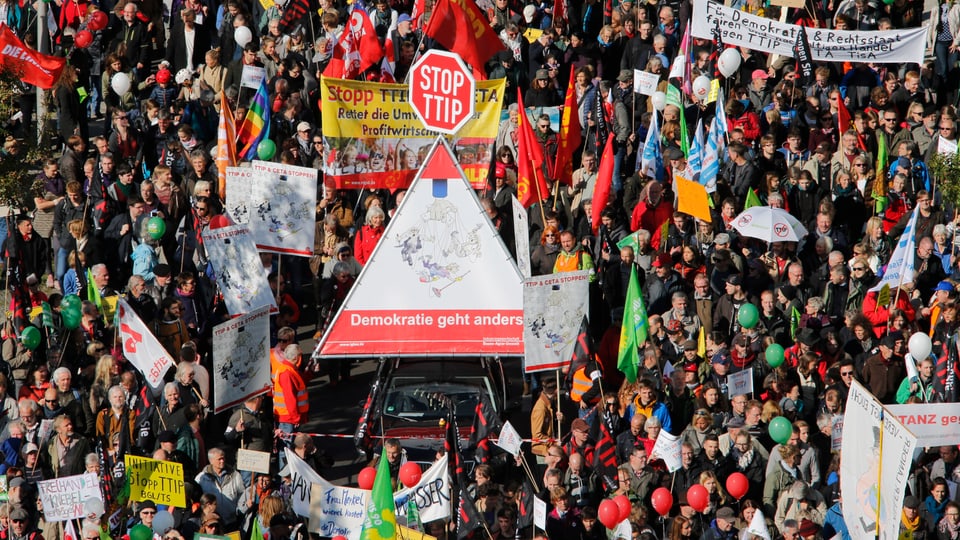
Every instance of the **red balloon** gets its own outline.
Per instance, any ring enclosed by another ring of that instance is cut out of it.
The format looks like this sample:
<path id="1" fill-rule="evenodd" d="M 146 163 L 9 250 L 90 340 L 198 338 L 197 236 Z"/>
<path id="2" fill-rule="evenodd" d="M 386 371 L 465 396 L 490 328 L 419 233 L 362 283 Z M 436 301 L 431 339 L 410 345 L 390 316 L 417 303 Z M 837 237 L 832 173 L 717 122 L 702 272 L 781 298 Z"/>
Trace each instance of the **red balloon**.
<path id="1" fill-rule="evenodd" d="M 333 536 L 332 540 L 347 540 L 347 538 L 345 536 L 339 535 L 334 537 Z"/>
<path id="2" fill-rule="evenodd" d="M 689 488 L 687 492 L 687 502 L 696 512 L 702 512 L 709 506 L 709 494 L 705 487 L 699 484 L 695 484 Z"/>
<path id="3" fill-rule="evenodd" d="M 607 499 L 601 502 L 598 508 L 598 518 L 605 527 L 609 529 L 613 529 L 619 524 L 619 515 L 620 511 L 618 505 L 613 500 Z"/>
<path id="4" fill-rule="evenodd" d="M 621 494 L 613 498 L 614 503 L 617 505 L 619 511 L 618 516 L 618 523 L 619 523 L 628 518 L 632 510 L 632 506 L 629 499 L 626 495 Z"/>
<path id="5" fill-rule="evenodd" d="M 739 472 L 735 472 L 728 477 L 725 485 L 728 492 L 734 499 L 739 500 L 748 493 L 749 485 L 749 481 L 745 475 Z"/>
<path id="6" fill-rule="evenodd" d="M 372 489 L 376 475 L 377 471 L 374 467 L 366 467 L 361 470 L 358 476 L 358 487 L 367 490 Z"/>
<path id="7" fill-rule="evenodd" d="M 98 10 L 92 13 L 87 23 L 87 28 L 94 32 L 102 30 L 106 28 L 108 23 L 108 17 L 106 13 Z"/>
<path id="8" fill-rule="evenodd" d="M 664 516 L 668 515 L 672 508 L 673 504 L 673 495 L 667 488 L 659 487 L 651 494 L 651 502 L 654 509 L 660 516 Z"/>
<path id="9" fill-rule="evenodd" d="M 75 35 L 74 42 L 77 47 L 81 49 L 85 49 L 90 46 L 93 42 L 94 37 L 92 33 L 88 30 L 81 30 Z"/>
<path id="10" fill-rule="evenodd" d="M 226 215 L 222 214 L 218 214 L 210 219 L 209 226 L 208 224 L 209 229 L 213 230 L 229 226 L 232 224 Z"/>
<path id="11" fill-rule="evenodd" d="M 403 485 L 409 488 L 411 488 L 418 484 L 422 475 L 422 471 L 420 465 L 416 463 L 408 461 L 401 466 L 399 472 L 399 478 Z"/>

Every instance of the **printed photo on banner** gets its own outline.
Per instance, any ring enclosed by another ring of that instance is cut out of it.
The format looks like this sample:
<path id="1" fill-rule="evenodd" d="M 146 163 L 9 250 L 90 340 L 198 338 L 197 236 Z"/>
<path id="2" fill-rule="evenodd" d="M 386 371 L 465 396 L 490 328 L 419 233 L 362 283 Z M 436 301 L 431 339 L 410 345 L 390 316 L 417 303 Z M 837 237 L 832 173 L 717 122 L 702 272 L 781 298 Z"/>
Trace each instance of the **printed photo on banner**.
<path id="1" fill-rule="evenodd" d="M 251 397 L 271 391 L 269 323 L 270 310 L 268 306 L 262 306 L 244 315 L 227 321 L 215 327 L 213 331 L 213 364 L 215 407 L 215 412 L 219 413 L 242 403 Z"/>
<path id="2" fill-rule="evenodd" d="M 407 101 L 407 86 L 400 84 L 387 84 L 324 78 L 321 82 L 323 117 L 337 118 L 337 122 L 323 122 L 323 135 L 327 151 L 323 171 L 341 189 L 405 188 L 410 185 L 432 144 L 436 134 L 423 128 Z M 471 184 L 479 190 L 486 186 L 488 171 L 499 124 L 505 80 L 477 81 L 476 114 L 452 140 L 454 149 Z"/>

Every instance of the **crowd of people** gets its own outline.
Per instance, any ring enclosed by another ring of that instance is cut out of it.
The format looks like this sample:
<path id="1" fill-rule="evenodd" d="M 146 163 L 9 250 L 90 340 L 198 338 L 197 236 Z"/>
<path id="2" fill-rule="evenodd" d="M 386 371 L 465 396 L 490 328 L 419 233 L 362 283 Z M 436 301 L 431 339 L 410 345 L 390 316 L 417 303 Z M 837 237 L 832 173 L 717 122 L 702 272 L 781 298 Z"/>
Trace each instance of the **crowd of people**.
<path id="1" fill-rule="evenodd" d="M 693 14 L 690 0 L 495 1 L 477 3 L 504 45 L 482 68 L 490 78 L 506 78 L 505 108 L 481 202 L 511 252 L 515 253 L 511 200 L 520 179 L 517 89 L 528 107 L 561 106 L 571 77 L 583 142 L 569 157 L 577 165 L 569 181 L 550 162 L 559 149 L 549 114 L 532 118 L 536 140 L 549 158 L 541 170 L 551 197 L 529 208 L 532 274 L 591 269 L 590 332 L 597 345 L 596 360 L 568 371 L 559 389 L 552 375 L 524 379 L 524 394 L 532 399 L 531 436 L 538 467 L 529 479 L 549 506 L 545 534 L 552 540 L 600 539 L 606 532 L 597 515 L 605 499 L 628 497 L 632 538 L 723 540 L 765 538 L 752 519 L 761 511 L 768 539 L 848 538 L 839 496 L 840 453 L 831 445 L 831 431 L 855 378 L 884 403 L 956 402 L 955 372 L 934 372 L 935 358 L 920 361 L 918 377 L 908 377 L 906 344 L 917 331 L 931 335 L 935 355 L 956 359 L 959 268 L 955 251 L 956 206 L 928 166 L 944 148 L 956 147 L 960 2 L 942 0 L 925 18 L 923 3 L 914 0 L 810 2 L 800 9 L 735 0 L 729 6 L 753 15 L 819 27 L 867 32 L 929 26 L 928 54 L 922 64 L 818 63 L 806 81 L 789 58 L 740 46 L 740 68 L 721 82 L 729 99 L 711 104 L 688 95 L 662 108 L 633 88 L 635 69 L 659 76 L 659 91 L 684 82 L 668 78 Z M 434 2 L 376 0 L 370 5 L 321 0 L 294 21 L 284 19 L 284 7 L 265 0 L 121 0 L 96 3 L 48 2 L 47 35 L 35 35 L 36 4 L 4 2 L 0 17 L 27 45 L 45 41 L 69 62 L 51 95 L 62 152 L 45 160 L 28 193 L 13 203 L 5 247 L 8 281 L 18 289 L 2 333 L 0 448 L 8 495 L 0 510 L 0 539 L 63 538 L 63 522 L 46 521 L 36 482 L 88 472 L 101 475 L 107 513 L 88 515 L 79 526 L 81 538 L 144 538 L 142 524 L 163 540 L 239 531 L 243 539 L 306 536 L 305 518 L 291 511 L 289 472 L 279 470 L 279 448 L 288 447 L 318 470 L 330 465 L 321 441 L 299 432 L 309 413 L 307 382 L 321 368 L 332 385 L 350 382 L 350 360 L 303 362 L 296 329 L 312 323 L 319 339 L 380 240 L 405 190 L 340 190 L 320 171 L 326 158 L 317 82 L 348 32 L 353 11 L 365 9 L 394 78 L 401 82 L 418 54 L 438 44 L 422 30 Z M 263 254 L 263 267 L 280 310 L 271 320 L 272 395 L 251 398 L 225 415 L 213 415 L 211 331 L 228 317 L 200 233 L 225 212 L 216 163 L 221 92 L 241 124 L 257 89 L 243 80 L 251 67 L 264 68 L 276 161 L 318 169 L 315 254 L 310 259 Z M 901 516 L 901 539 L 960 540 L 960 509 L 948 489 L 960 480 L 956 445 L 918 452 Z M 521 503 L 525 474 L 510 460 L 477 464 L 469 490 L 485 525 L 468 532 L 475 537 L 526 537 L 531 512 Z M 688 171 L 690 137 L 699 122 L 709 127 L 719 106 L 726 115 L 727 135 L 709 221 L 677 212 L 673 177 Z M 157 395 L 125 357 L 112 314 L 121 293 L 178 365 Z M 122 457 L 126 452 L 183 465 L 187 508 L 124 499 Z M 638 275 L 649 318 L 636 381 L 627 381 L 617 369 L 623 308 L 632 272 Z M 734 220 L 751 199 L 791 213 L 810 233 L 796 242 L 761 242 L 738 233 Z M 916 208 L 914 278 L 884 295 L 874 290 Z M 5 120 L 3 159 L 18 159 L 32 130 L 34 89 L 24 88 L 19 114 Z M 693 38 L 688 51 L 689 78 L 714 75 L 719 51 L 710 39 Z M 594 225 L 592 207 L 608 133 L 615 147 L 611 195 Z M 661 130 L 659 178 L 645 176 L 636 162 L 655 114 Z M 235 469 L 239 447 L 274 453 L 275 474 L 255 475 Z M 682 438 L 682 467 L 670 474 L 652 446 L 661 430 Z M 731 393 L 727 376 L 752 367 L 752 394 Z M 788 442 L 774 442 L 767 425 L 781 415 L 793 422 Z M 395 480 L 402 456 L 401 439 L 383 447 Z M 734 472 L 749 479 L 749 489 L 738 500 L 725 489 Z M 89 44 L 78 42 L 97 12 L 110 16 Z M 25 342 L 22 309 L 45 337 L 37 346 Z M 783 364 L 773 368 L 764 354 L 772 343 L 787 350 Z M 743 326 L 739 313 L 745 304 L 757 306 L 758 324 Z M 423 526 L 437 536 L 456 534 L 455 521 Z M 81 297 L 79 322 L 64 314 L 73 294 Z M 651 495 L 661 486 L 674 496 L 665 510 Z M 706 506 L 686 496 L 695 484 L 706 489 Z M 158 511 L 172 514 L 173 524 L 153 528 Z M 363 76 L 383 80 L 379 61 Z M 162 218 L 166 234 L 149 225 Z"/>

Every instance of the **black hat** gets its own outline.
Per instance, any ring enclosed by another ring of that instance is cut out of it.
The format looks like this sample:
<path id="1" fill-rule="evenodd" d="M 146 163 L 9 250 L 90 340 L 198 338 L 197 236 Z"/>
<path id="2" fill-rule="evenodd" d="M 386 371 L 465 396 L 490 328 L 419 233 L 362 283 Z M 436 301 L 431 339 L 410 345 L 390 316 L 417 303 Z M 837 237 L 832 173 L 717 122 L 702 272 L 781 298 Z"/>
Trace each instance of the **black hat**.
<path id="1" fill-rule="evenodd" d="M 892 349 L 894 348 L 897 340 L 894 335 L 888 334 L 881 339 L 880 344 L 882 346 Z"/>
<path id="2" fill-rule="evenodd" d="M 741 286 L 743 283 L 741 276 L 738 274 L 730 274 L 726 279 L 726 283 L 732 285 L 737 286 Z"/>
<path id="3" fill-rule="evenodd" d="M 170 266 L 166 264 L 161 263 L 154 266 L 153 272 L 156 277 L 169 277 L 171 274 L 171 270 Z"/>
<path id="4" fill-rule="evenodd" d="M 919 508 L 920 504 L 920 500 L 916 497 L 912 495 L 909 495 L 904 498 L 903 503 L 903 507 L 913 509 L 915 510 Z"/>
<path id="5" fill-rule="evenodd" d="M 934 104 L 931 103 L 924 106 L 923 113 L 924 117 L 939 113 L 939 108 Z"/>
<path id="6" fill-rule="evenodd" d="M 664 159 L 669 160 L 677 160 L 685 158 L 683 152 L 679 149 L 673 147 L 669 147 L 664 151 L 663 156 L 664 154 Z"/>
<path id="7" fill-rule="evenodd" d="M 164 430 L 159 433 L 157 438 L 159 443 L 167 443 L 176 442 L 177 440 L 176 434 L 172 431 L 168 430 Z"/>
<path id="8" fill-rule="evenodd" d="M 820 341 L 820 337 L 814 329 L 810 328 L 802 328 L 798 334 L 797 339 L 798 342 L 808 346 L 813 347 L 817 345 Z"/>
<path id="9" fill-rule="evenodd" d="M 33 218 L 28 214 L 18 214 L 15 219 L 15 223 L 18 225 L 22 222 L 27 221 L 32 221 Z"/>
<path id="10" fill-rule="evenodd" d="M 138 512 L 148 509 L 156 510 L 157 506 L 154 501 L 150 500 L 146 500 L 141 502 L 138 508 Z"/>

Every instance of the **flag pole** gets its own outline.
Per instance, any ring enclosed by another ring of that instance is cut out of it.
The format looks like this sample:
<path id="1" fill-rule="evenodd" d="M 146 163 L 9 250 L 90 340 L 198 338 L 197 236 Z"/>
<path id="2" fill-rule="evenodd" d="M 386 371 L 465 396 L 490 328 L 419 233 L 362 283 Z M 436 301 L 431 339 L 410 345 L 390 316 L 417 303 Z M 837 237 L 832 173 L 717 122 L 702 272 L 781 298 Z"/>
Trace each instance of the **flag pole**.
<path id="1" fill-rule="evenodd" d="M 562 439 L 562 434 L 560 414 L 562 414 L 561 410 L 560 389 L 560 371 L 558 368 L 555 372 L 556 381 L 557 385 L 557 410 L 555 415 L 557 422 L 557 436 L 556 438 L 558 442 Z"/>
<path id="2" fill-rule="evenodd" d="M 876 528 L 879 532 L 880 526 L 881 500 L 882 464 L 883 440 L 884 438 L 884 412 L 881 406 L 880 413 L 880 424 L 879 447 L 879 452 L 877 468 L 877 495 L 876 518 Z"/>

